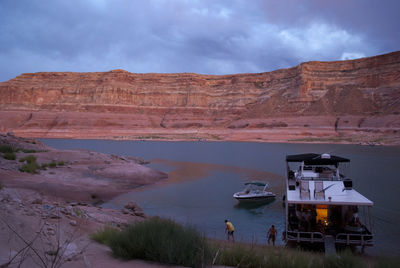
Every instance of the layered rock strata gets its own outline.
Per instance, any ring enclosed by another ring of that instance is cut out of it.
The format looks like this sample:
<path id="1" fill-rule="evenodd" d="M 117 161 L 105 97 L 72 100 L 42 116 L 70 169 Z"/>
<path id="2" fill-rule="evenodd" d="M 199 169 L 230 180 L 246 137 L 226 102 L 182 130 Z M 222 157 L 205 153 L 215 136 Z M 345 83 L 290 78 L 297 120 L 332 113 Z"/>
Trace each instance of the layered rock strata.
<path id="1" fill-rule="evenodd" d="M 6 82 L 0 83 L 0 132 L 14 131 L 17 135 L 36 137 L 116 138 L 214 139 L 275 141 L 316 139 L 330 141 L 380 141 L 388 143 L 398 143 L 400 126 L 400 51 L 384 55 L 348 61 L 324 62 L 307 62 L 292 68 L 263 73 L 227 75 L 203 75 L 190 73 L 172 74 L 136 74 L 121 70 L 114 70 L 109 72 L 79 73 L 68 72 L 23 74 Z"/>

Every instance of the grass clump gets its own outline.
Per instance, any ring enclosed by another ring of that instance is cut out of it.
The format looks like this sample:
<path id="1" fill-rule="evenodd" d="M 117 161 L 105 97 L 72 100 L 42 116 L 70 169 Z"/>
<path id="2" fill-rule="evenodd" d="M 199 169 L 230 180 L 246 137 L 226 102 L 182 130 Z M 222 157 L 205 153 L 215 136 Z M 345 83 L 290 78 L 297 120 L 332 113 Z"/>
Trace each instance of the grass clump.
<path id="1" fill-rule="evenodd" d="M 281 248 L 267 248 L 259 246 L 249 245 L 237 243 L 233 245 L 226 245 L 219 248 L 215 260 L 214 264 L 219 265 L 238 267 L 258 267 L 265 268 L 274 267 L 278 268 L 282 267 L 295 268 L 300 268 L 304 267 L 311 268 L 323 267 L 328 268 L 343 268 L 374 267 L 368 264 L 367 261 L 358 256 L 353 255 L 351 252 L 344 252 L 338 255 L 326 256 L 317 253 L 307 252 L 299 250 L 293 250 Z M 393 263 L 393 260 L 384 259 L 381 263 Z M 383 265 L 384 266 L 373 266 L 376 267 L 388 267 Z"/>
<path id="2" fill-rule="evenodd" d="M 30 173 L 33 174 L 37 173 L 36 171 L 40 168 L 38 164 L 35 162 L 31 163 L 28 163 L 24 164 L 20 169 L 19 167 L 19 171 L 24 172 Z"/>
<path id="3" fill-rule="evenodd" d="M 32 155 L 27 155 L 29 156 L 24 157 L 19 160 L 19 162 L 26 162 L 20 169 L 19 167 L 19 171 L 34 174 L 40 168 L 38 163 L 36 161 L 36 156 Z"/>
<path id="4" fill-rule="evenodd" d="M 57 166 L 57 162 L 53 161 L 51 162 L 47 165 L 51 168 L 55 168 Z"/>
<path id="5" fill-rule="evenodd" d="M 0 152 L 3 153 L 13 153 L 14 151 L 12 147 L 8 145 L 1 145 L 0 148 Z"/>
<path id="6" fill-rule="evenodd" d="M 0 148 L 0 153 L 4 154 L 3 155 L 3 158 L 9 160 L 15 160 L 16 158 L 16 154 L 15 156 L 14 150 L 11 146 L 7 145 L 1 145 Z"/>
<path id="7" fill-rule="evenodd" d="M 90 235 L 90 238 L 95 241 L 99 243 L 108 245 L 111 237 L 113 237 L 118 234 L 119 231 L 116 229 L 112 227 L 107 226 L 103 228 L 103 230 L 98 231 Z"/>
<path id="8" fill-rule="evenodd" d="M 185 227 L 178 224 L 171 220 L 154 217 L 145 221 L 134 223 L 123 230 L 117 232 L 106 230 L 101 234 L 98 233 L 94 236 L 101 241 L 106 241 L 115 256 L 125 259 L 136 259 L 136 258 L 168 264 L 180 265 L 194 267 L 202 267 L 211 262 L 211 251 L 204 236 L 200 235 L 193 227 Z"/>
<path id="9" fill-rule="evenodd" d="M 48 166 L 48 163 L 42 163 L 40 167 L 42 170 L 46 170 Z"/>
<path id="10" fill-rule="evenodd" d="M 387 267 L 400 267 L 400 259 L 396 257 L 392 258 L 384 257 L 378 258 L 375 263 L 354 254 L 349 251 L 342 252 L 338 255 L 325 256 L 321 254 L 275 247 L 269 247 L 239 243 L 225 243 L 208 241 L 193 228 L 180 225 L 171 220 L 155 217 L 148 220 L 134 223 L 121 231 L 111 227 L 107 227 L 91 235 L 91 239 L 109 246 L 115 256 L 125 259 L 143 259 L 161 263 L 194 267 L 201 267 L 215 265 L 254 268 L 284 267 L 293 268 L 315 268 L 319 267 L 330 268 L 345 268 L 372 267 L 376 268 Z"/>
<path id="11" fill-rule="evenodd" d="M 215 260 L 215 264 L 227 266 L 240 267 L 250 267 L 248 268 L 257 267 L 263 267 L 264 261 L 264 254 L 261 252 L 259 252 L 250 246 L 244 245 L 238 243 L 227 247 L 226 246 L 216 251 L 215 256 L 218 256 Z"/>
<path id="12" fill-rule="evenodd" d="M 11 152 L 13 153 L 4 153 L 3 156 L 5 159 L 10 160 L 16 160 L 16 156 L 15 153 Z"/>
<path id="13" fill-rule="evenodd" d="M 27 162 L 29 165 L 29 163 L 33 163 L 36 162 L 37 159 L 36 156 L 32 155 L 29 155 L 27 156 L 20 159 L 19 158 L 19 162 Z"/>
<path id="14" fill-rule="evenodd" d="M 322 267 L 322 258 L 316 254 L 313 254 L 305 252 L 276 248 L 268 248 L 266 251 L 265 247 L 235 243 L 237 244 L 220 247 L 215 255 L 215 264 L 218 265 L 238 267 L 260 268 L 264 268 L 274 267 L 278 268 L 282 267 L 297 268 L 305 267 L 312 268 Z"/>
<path id="15" fill-rule="evenodd" d="M 52 162 L 48 163 L 42 163 L 40 166 L 40 167 L 42 170 L 46 170 L 48 168 L 54 168 L 58 166 L 64 166 L 66 163 L 63 161 L 59 161 L 57 162 L 53 160 Z"/>
<path id="16" fill-rule="evenodd" d="M 36 153 L 37 151 L 33 149 L 19 149 L 24 153 Z"/>

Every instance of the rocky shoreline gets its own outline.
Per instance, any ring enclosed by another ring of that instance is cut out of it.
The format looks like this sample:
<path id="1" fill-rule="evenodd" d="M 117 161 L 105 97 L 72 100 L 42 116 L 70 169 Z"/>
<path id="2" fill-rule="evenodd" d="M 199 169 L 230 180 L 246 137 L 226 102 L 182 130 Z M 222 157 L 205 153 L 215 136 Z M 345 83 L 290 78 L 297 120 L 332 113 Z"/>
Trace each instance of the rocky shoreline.
<path id="1" fill-rule="evenodd" d="M 0 160 L 0 267 L 18 267 L 19 263 L 24 267 L 43 267 L 45 263 L 56 260 L 65 267 L 109 267 L 130 264 L 115 259 L 111 256 L 108 248 L 91 241 L 89 235 L 105 226 L 122 227 L 131 222 L 144 219 L 146 216 L 138 205 L 134 203 L 129 203 L 122 209 L 109 209 L 98 206 L 101 202 L 106 201 L 122 193 L 127 192 L 139 186 L 151 184 L 168 177 L 167 175 L 143 166 L 144 161 L 136 158 L 108 155 L 82 150 L 73 150 L 63 151 L 50 148 L 35 140 L 16 137 L 12 135 L 0 135 L 0 145 L 2 149 L 12 147 L 16 156 L 14 160 L 4 158 L 6 153 L 1 153 Z M 41 168 L 32 173 L 19 171 L 25 162 L 18 161 L 29 155 L 34 155 L 38 164 Z M 140 263 L 146 267 L 158 266 L 155 264 Z M 50 166 L 45 163 L 58 163 L 63 165 Z M 11 260 L 12 265 L 8 266 Z"/>

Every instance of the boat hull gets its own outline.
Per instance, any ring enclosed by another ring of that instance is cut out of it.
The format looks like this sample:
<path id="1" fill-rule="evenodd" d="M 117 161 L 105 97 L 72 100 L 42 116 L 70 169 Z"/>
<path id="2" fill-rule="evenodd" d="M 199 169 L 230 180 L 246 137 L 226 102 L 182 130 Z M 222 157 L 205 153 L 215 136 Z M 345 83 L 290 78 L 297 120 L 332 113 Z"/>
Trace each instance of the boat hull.
<path id="1" fill-rule="evenodd" d="M 270 200 L 275 198 L 276 197 L 275 195 L 261 196 L 235 196 L 234 194 L 234 198 L 240 202 L 243 203 L 248 203 L 265 202 L 270 201 Z"/>

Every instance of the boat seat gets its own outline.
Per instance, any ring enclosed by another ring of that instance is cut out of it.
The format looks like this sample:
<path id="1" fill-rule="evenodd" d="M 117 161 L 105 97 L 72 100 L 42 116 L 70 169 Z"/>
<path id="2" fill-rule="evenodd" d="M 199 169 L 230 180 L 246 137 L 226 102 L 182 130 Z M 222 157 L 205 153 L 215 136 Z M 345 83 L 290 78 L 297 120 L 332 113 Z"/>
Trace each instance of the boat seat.
<path id="1" fill-rule="evenodd" d="M 300 198 L 303 199 L 310 199 L 310 198 L 309 181 L 305 181 L 304 180 L 300 181 Z"/>
<path id="2" fill-rule="evenodd" d="M 314 184 L 314 199 L 325 199 L 325 190 L 323 188 L 323 181 L 315 181 Z"/>

